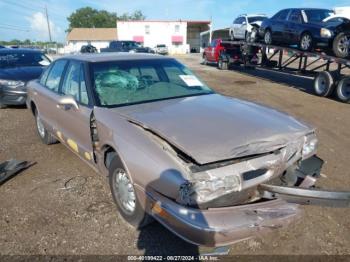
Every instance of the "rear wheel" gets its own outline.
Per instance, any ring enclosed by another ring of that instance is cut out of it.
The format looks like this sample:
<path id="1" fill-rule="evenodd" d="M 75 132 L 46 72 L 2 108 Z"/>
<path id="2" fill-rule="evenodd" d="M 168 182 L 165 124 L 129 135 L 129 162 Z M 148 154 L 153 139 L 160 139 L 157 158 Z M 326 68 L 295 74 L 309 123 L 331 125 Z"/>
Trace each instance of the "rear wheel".
<path id="1" fill-rule="evenodd" d="M 109 167 L 109 178 L 110 186 L 114 202 L 116 203 L 119 212 L 124 219 L 131 225 L 138 228 L 141 228 L 147 225 L 153 221 L 152 217 L 146 213 L 137 197 L 134 186 L 131 180 L 129 175 L 117 155 L 112 160 Z"/>
<path id="2" fill-rule="evenodd" d="M 221 70 L 227 70 L 228 68 L 228 62 L 222 60 L 222 58 L 219 58 L 218 64 L 218 68 Z"/>
<path id="3" fill-rule="evenodd" d="M 326 97 L 332 94 L 334 90 L 335 84 L 334 85 L 335 81 L 334 78 L 330 72 L 324 71 L 319 73 L 318 74 L 314 80 L 314 93 L 315 91 L 316 95 Z"/>
<path id="4" fill-rule="evenodd" d="M 307 33 L 305 33 L 301 35 L 299 46 L 300 50 L 305 51 L 310 51 L 312 49 L 313 45 L 313 40 L 311 34 Z"/>
<path id="5" fill-rule="evenodd" d="M 264 43 L 268 45 L 271 45 L 273 43 L 272 38 L 272 34 L 270 30 L 268 28 L 265 32 L 264 37 Z"/>
<path id="6" fill-rule="evenodd" d="M 36 109 L 35 111 L 35 118 L 37 130 L 39 136 L 43 143 L 48 145 L 52 144 L 57 143 L 57 141 L 46 129 Z"/>
<path id="7" fill-rule="evenodd" d="M 345 77 L 339 81 L 338 85 L 337 86 L 337 91 L 336 89 L 337 96 L 339 100 L 345 103 L 350 103 L 350 77 Z"/>
<path id="8" fill-rule="evenodd" d="M 333 42 L 333 51 L 336 56 L 341 58 L 345 58 L 349 56 L 350 52 L 349 54 L 350 42 L 349 44 L 350 38 L 350 34 L 340 33 L 335 38 Z"/>

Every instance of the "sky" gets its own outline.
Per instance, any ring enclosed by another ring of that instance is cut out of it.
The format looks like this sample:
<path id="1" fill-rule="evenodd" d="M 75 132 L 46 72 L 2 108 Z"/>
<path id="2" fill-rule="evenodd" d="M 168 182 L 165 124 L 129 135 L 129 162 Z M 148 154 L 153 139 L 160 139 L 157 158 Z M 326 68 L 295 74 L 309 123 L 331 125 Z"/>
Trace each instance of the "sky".
<path id="1" fill-rule="evenodd" d="M 343 6 L 350 6 L 350 0 L 239 0 L 0 0 L 0 40 L 24 39 L 28 39 L 36 41 L 49 41 L 48 28 L 45 13 L 45 6 L 47 7 L 53 41 L 65 43 L 66 33 L 68 26 L 67 17 L 78 8 L 89 6 L 98 9 L 102 9 L 119 14 L 141 10 L 148 20 L 208 20 L 212 19 L 213 24 L 213 28 L 220 28 L 229 27 L 232 22 L 237 15 L 245 13 L 263 13 L 268 15 L 272 15 L 281 9 L 292 7 L 305 7 L 328 8 Z"/>

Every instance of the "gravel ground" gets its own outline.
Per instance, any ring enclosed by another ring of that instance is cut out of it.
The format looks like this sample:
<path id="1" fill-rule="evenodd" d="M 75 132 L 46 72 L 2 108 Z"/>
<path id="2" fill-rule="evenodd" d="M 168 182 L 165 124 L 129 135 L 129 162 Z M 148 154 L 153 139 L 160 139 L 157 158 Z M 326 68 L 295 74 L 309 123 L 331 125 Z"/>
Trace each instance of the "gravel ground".
<path id="1" fill-rule="evenodd" d="M 95 254 L 176 254 L 196 254 L 202 250 L 179 239 L 155 222 L 141 231 L 136 231 L 125 223 L 119 216 L 112 200 L 106 178 L 94 172 L 76 156 L 60 144 L 48 146 L 41 144 L 35 130 L 34 120 L 29 111 L 18 106 L 0 110 L 0 162 L 13 158 L 37 162 L 38 163 L 0 187 L 0 254 L 48 254 L 52 255 Z M 271 73 L 263 70 L 237 71 L 221 71 L 212 66 L 203 66 L 199 64 L 199 55 L 191 55 L 178 57 L 201 77 L 207 84 L 220 93 L 257 102 L 277 108 L 316 126 L 320 142 L 319 156 L 326 161 L 323 171 L 325 178 L 320 179 L 319 185 L 326 188 L 350 190 L 350 172 L 348 167 L 350 142 L 350 105 L 341 103 L 331 99 L 320 98 L 311 94 L 312 80 L 308 78 L 292 76 L 280 73 Z M 350 209 L 311 207 L 304 207 L 304 215 L 299 221 L 286 228 L 273 231 L 268 235 L 239 243 L 231 247 L 230 254 L 314 254 L 350 254 Z"/>

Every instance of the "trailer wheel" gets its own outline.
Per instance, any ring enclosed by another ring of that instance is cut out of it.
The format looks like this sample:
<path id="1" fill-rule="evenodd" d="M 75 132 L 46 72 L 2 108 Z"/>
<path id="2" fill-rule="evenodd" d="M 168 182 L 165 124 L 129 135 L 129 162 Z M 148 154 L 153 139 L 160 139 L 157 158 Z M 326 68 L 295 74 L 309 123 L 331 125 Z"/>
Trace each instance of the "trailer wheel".
<path id="1" fill-rule="evenodd" d="M 339 100 L 345 103 L 350 103 L 350 77 L 344 77 L 339 82 L 337 86 L 336 93 Z"/>
<path id="2" fill-rule="evenodd" d="M 314 93 L 315 91 L 316 95 L 326 97 L 332 94 L 333 90 L 334 90 L 335 84 L 334 78 L 331 73 L 327 71 L 325 71 L 318 73 L 318 74 L 314 79 Z"/>
<path id="3" fill-rule="evenodd" d="M 223 70 L 228 70 L 228 62 L 222 60 L 222 58 L 220 58 L 218 62 L 218 69 Z"/>

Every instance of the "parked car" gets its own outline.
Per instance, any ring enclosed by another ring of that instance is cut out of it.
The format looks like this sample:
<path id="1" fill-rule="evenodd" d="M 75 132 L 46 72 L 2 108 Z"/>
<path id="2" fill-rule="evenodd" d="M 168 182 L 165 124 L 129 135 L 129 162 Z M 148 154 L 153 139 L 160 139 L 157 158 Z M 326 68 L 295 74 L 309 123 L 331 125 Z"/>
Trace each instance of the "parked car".
<path id="1" fill-rule="evenodd" d="M 156 54 L 167 55 L 168 53 L 168 49 L 166 45 L 164 44 L 158 44 L 154 49 Z"/>
<path id="2" fill-rule="evenodd" d="M 221 39 L 213 39 L 211 43 L 205 48 L 202 57 L 203 60 L 201 64 L 216 63 L 219 69 L 228 69 L 231 64 L 239 64 L 252 65 L 256 65 L 258 61 L 257 52 L 250 52 L 254 55 L 248 56 L 248 62 L 243 59 L 241 47 L 240 45 L 235 45 L 226 41 L 226 42 Z"/>
<path id="3" fill-rule="evenodd" d="M 25 105 L 27 95 L 26 88 L 26 83 L 31 80 L 36 79 L 40 76 L 44 68 L 52 61 L 40 51 L 29 49 L 12 49 L 4 48 L 0 50 L 0 108 L 4 108 L 8 105 Z"/>
<path id="4" fill-rule="evenodd" d="M 81 48 L 80 52 L 83 53 L 97 53 L 98 51 L 96 47 L 92 45 L 83 45 Z"/>
<path id="5" fill-rule="evenodd" d="M 237 17 L 233 22 L 230 28 L 229 33 L 231 40 L 244 40 L 248 41 L 255 40 L 256 36 L 258 35 L 258 31 L 263 21 L 267 19 L 267 16 L 263 14 L 253 14 L 249 15 L 245 14 Z"/>
<path id="6" fill-rule="evenodd" d="M 102 48 L 101 47 L 100 52 L 121 52 L 140 53 L 154 53 L 154 52 L 151 48 L 147 47 L 143 47 L 138 43 L 135 41 L 111 41 L 108 48 Z"/>
<path id="7" fill-rule="evenodd" d="M 107 55 L 90 54 L 64 57 L 55 60 L 39 79 L 28 84 L 28 106 L 34 115 L 38 134 L 43 143 L 50 144 L 59 141 L 69 148 L 95 170 L 108 177 L 113 198 L 123 219 L 138 228 L 147 225 L 154 218 L 180 237 L 194 244 L 213 246 L 227 245 L 265 231 L 281 227 L 297 217 L 299 210 L 294 201 L 311 203 L 315 200 L 335 201 L 331 193 L 308 189 L 320 174 L 322 161 L 315 156 L 318 142 L 312 127 L 276 110 L 242 100 L 227 97 L 217 94 L 183 65 L 171 58 L 141 54 L 119 54 Z M 291 204 L 283 200 L 283 192 L 287 192 Z"/>
<path id="8" fill-rule="evenodd" d="M 344 58 L 349 55 L 349 48 L 350 22 L 346 19 L 332 19 L 324 22 L 325 19 L 334 14 L 332 10 L 323 9 L 301 8 L 296 8 L 292 9 L 285 9 L 280 11 L 271 18 L 264 21 L 261 26 L 259 31 L 260 37 L 262 37 L 265 44 L 280 44 L 297 45 L 303 51 L 310 51 L 315 48 L 319 48 L 327 50 L 333 50 L 334 54 L 339 57 Z"/>

